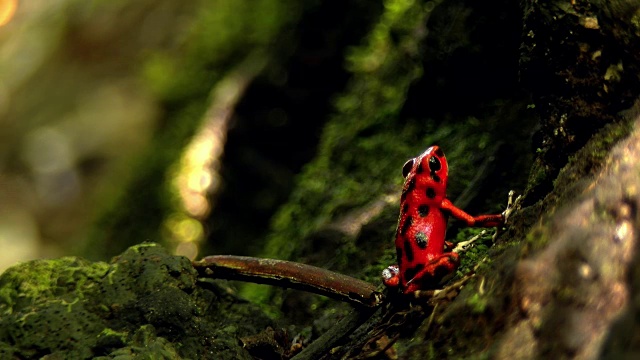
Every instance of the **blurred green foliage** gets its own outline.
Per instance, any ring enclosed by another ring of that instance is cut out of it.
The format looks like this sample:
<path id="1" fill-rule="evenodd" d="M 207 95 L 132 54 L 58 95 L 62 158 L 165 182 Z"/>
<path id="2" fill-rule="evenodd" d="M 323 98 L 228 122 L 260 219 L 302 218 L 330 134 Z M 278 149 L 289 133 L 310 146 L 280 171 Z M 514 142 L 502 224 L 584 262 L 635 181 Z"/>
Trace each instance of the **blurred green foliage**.
<path id="1" fill-rule="evenodd" d="M 296 21 L 301 6 L 296 3 L 270 0 L 248 1 L 223 0 L 214 2 L 202 1 L 194 8 L 193 18 L 185 22 L 184 27 L 173 46 L 148 54 L 141 69 L 141 76 L 158 99 L 163 109 L 162 117 L 152 144 L 146 152 L 139 157 L 135 178 L 116 196 L 111 199 L 100 217 L 91 240 L 84 251 L 85 255 L 95 258 L 103 258 L 115 255 L 130 245 L 144 240 L 163 241 L 161 222 L 180 205 L 176 193 L 171 184 L 169 170 L 178 160 L 186 145 L 202 122 L 204 114 L 208 106 L 212 89 L 230 72 L 247 59 L 258 53 L 268 58 L 274 56 L 271 47 L 276 36 L 289 24 Z"/>

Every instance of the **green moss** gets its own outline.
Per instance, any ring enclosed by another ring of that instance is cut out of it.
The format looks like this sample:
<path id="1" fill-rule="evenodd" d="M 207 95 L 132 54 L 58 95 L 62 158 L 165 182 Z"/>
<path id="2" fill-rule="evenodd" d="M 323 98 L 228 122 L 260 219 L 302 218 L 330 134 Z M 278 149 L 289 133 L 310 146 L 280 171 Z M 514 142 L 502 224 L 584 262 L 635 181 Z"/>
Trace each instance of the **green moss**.
<path id="1" fill-rule="evenodd" d="M 115 337 L 119 339 L 120 341 L 124 342 L 126 339 L 128 334 L 126 332 L 118 331 L 114 330 L 110 328 L 104 328 L 98 336 L 101 337 Z"/>
<path id="2" fill-rule="evenodd" d="M 501 254 L 505 251 L 514 247 L 520 246 L 520 242 L 519 239 L 513 238 L 512 238 L 502 242 L 496 244 L 492 247 L 492 251 L 497 254 Z"/>
<path id="3" fill-rule="evenodd" d="M 54 298 L 63 292 L 67 295 L 59 300 L 70 302 L 74 302 L 79 298 L 83 298 L 85 292 L 95 286 L 94 282 L 104 277 L 110 267 L 104 263 L 90 263 L 82 259 L 71 257 L 67 257 L 56 260 L 39 260 L 23 263 L 8 269 L 0 277 L 0 313 L 10 314 L 15 311 L 19 311 L 25 307 L 40 303 L 45 299 Z"/>
<path id="4" fill-rule="evenodd" d="M 461 276 L 469 272 L 481 262 L 483 261 L 487 261 L 488 252 L 492 244 L 492 238 L 494 229 L 485 229 L 468 227 L 460 230 L 455 239 L 455 243 L 466 241 L 475 236 L 479 235 L 483 230 L 487 230 L 486 234 L 481 236 L 479 239 L 474 242 L 474 246 L 461 254 L 461 263 L 457 270 L 457 275 Z"/>
<path id="5" fill-rule="evenodd" d="M 256 333 L 273 324 L 257 308 L 234 297 L 229 290 L 212 283 L 206 284 L 206 290 L 196 285 L 196 273 L 187 258 L 168 255 L 162 247 L 148 243 L 133 247 L 114 259 L 113 264 L 93 263 L 77 258 L 32 261 L 7 269 L 0 277 L 0 354 L 4 358 L 38 358 L 42 357 L 84 359 L 100 356 L 173 359 L 178 357 L 201 358 L 205 355 L 221 359 L 250 358 L 249 354 L 238 344 L 237 337 Z"/>
<path id="6" fill-rule="evenodd" d="M 534 163 L 530 171 L 526 189 L 525 193 L 529 193 L 532 189 L 541 184 L 543 184 L 549 175 L 548 169 L 545 166 L 539 159 L 544 156 L 542 150 L 538 149 L 537 153 L 539 154 L 538 159 Z"/>
<path id="7" fill-rule="evenodd" d="M 97 360 L 103 360 L 116 358 L 121 359 L 177 359 L 181 358 L 179 353 L 170 341 L 162 337 L 158 337 L 154 327 L 149 325 L 141 326 L 133 335 L 131 345 L 120 348 L 112 352 L 107 356 L 96 357 Z"/>
<path id="8" fill-rule="evenodd" d="M 557 177 L 553 182 L 553 191 L 547 195 L 543 201 L 535 205 L 535 211 L 544 214 L 545 220 L 553 217 L 558 209 L 557 204 L 567 203 L 570 199 L 574 199 L 579 196 L 592 178 L 600 170 L 614 145 L 627 136 L 633 128 L 632 118 L 624 118 L 616 122 L 608 124 L 595 134 L 582 148 L 569 158 L 568 162 L 560 171 Z M 545 247 L 553 237 L 544 226 L 537 226 L 526 234 L 526 246 L 525 251 L 535 252 Z M 544 177 L 544 170 L 538 166 L 534 165 L 528 186 L 530 189 L 538 181 Z M 605 212 L 596 216 L 610 216 Z"/>
<path id="9" fill-rule="evenodd" d="M 637 10 L 632 17 L 630 22 L 633 26 L 635 29 L 635 33 L 637 37 L 640 33 L 640 10 Z"/>
<path id="10" fill-rule="evenodd" d="M 538 205 L 547 218 L 551 218 L 557 209 L 556 204 L 563 203 L 567 200 L 579 196 L 587 182 L 600 170 L 614 145 L 629 134 L 633 127 L 630 119 L 624 118 L 616 122 L 608 124 L 592 137 L 585 146 L 570 157 L 567 163 L 560 171 L 557 177 L 553 182 L 553 191 Z M 547 236 L 534 236 L 528 235 L 527 242 L 535 248 L 546 245 Z M 543 170 L 534 166 L 532 170 L 532 177 Z M 530 179 L 529 188 L 534 185 L 534 181 Z"/>
<path id="11" fill-rule="evenodd" d="M 472 314 L 480 314 L 484 313 L 485 310 L 487 305 L 487 300 L 486 296 L 483 296 L 478 293 L 476 293 L 466 299 L 466 304 L 469 308 Z"/>
<path id="12" fill-rule="evenodd" d="M 628 136 L 633 127 L 633 123 L 628 119 L 623 119 L 617 122 L 608 124 L 595 134 L 585 146 L 574 155 L 570 157 L 568 163 L 561 171 L 554 183 L 557 193 L 562 193 L 566 187 L 585 177 L 585 175 L 592 175 L 598 170 L 608 156 L 612 147 L 622 139 Z"/>
<path id="13" fill-rule="evenodd" d="M 534 252 L 543 248 L 548 244 L 550 238 L 547 234 L 543 232 L 542 228 L 538 227 L 529 232 L 526 237 L 525 241 L 527 246 L 527 250 Z"/>

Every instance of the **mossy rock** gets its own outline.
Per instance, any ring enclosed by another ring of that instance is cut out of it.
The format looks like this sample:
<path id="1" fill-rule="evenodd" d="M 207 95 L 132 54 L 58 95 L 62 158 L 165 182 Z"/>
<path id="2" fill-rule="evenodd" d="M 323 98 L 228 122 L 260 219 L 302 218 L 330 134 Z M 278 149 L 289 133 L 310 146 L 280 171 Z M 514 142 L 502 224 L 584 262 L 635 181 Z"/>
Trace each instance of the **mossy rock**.
<path id="1" fill-rule="evenodd" d="M 254 306 L 238 299 L 225 287 L 209 281 L 205 289 L 199 286 L 194 269 L 187 258 L 169 255 L 160 245 L 145 243 L 130 248 L 110 263 L 92 262 L 70 256 L 55 260 L 37 260 L 15 266 L 5 271 L 0 277 L 0 358 L 72 358 L 77 359 L 100 358 L 180 358 L 251 359 L 250 354 L 240 344 L 237 338 L 258 333 L 271 324 L 270 320 Z"/>

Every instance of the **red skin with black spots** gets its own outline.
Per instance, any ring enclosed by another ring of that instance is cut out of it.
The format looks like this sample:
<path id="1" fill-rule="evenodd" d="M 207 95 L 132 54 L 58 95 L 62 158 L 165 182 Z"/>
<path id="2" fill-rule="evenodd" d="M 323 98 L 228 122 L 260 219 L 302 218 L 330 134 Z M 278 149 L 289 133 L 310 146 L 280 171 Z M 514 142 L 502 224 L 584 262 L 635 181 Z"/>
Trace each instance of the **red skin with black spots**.
<path id="1" fill-rule="evenodd" d="M 444 154 L 438 146 L 432 146 L 419 156 L 408 161 L 403 168 L 405 178 L 400 205 L 400 213 L 395 241 L 398 265 L 390 266 L 383 274 L 383 282 L 389 287 L 399 287 L 405 295 L 417 290 L 435 287 L 442 277 L 454 271 L 459 263 L 459 255 L 454 252 L 445 252 L 445 238 L 448 216 L 450 215 L 465 222 L 468 226 L 487 227 L 501 226 L 504 222 L 504 218 L 501 214 L 489 215 L 471 216 L 451 203 L 446 197 L 446 190 L 448 179 L 448 165 Z"/>

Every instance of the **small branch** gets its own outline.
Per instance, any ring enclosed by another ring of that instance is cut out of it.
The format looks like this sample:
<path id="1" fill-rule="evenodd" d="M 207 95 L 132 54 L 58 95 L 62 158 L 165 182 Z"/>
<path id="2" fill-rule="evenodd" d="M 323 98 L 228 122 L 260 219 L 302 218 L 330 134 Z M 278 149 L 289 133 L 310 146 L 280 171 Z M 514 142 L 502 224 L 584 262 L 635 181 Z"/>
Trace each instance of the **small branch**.
<path id="1" fill-rule="evenodd" d="M 481 232 L 470 239 L 462 242 L 457 243 L 455 248 L 451 251 L 454 252 L 459 253 L 459 254 L 467 250 L 471 247 L 472 243 L 478 240 L 481 236 L 485 235 L 487 231 L 486 230 L 482 230 Z"/>
<path id="2" fill-rule="evenodd" d="M 364 281 L 345 275 L 310 265 L 280 260 L 228 255 L 207 256 L 203 260 L 191 262 L 202 277 L 244 281 L 265 284 L 311 292 L 356 305 L 368 307 L 378 307 L 382 302 L 384 297 L 382 293 L 376 290 L 375 286 Z"/>

